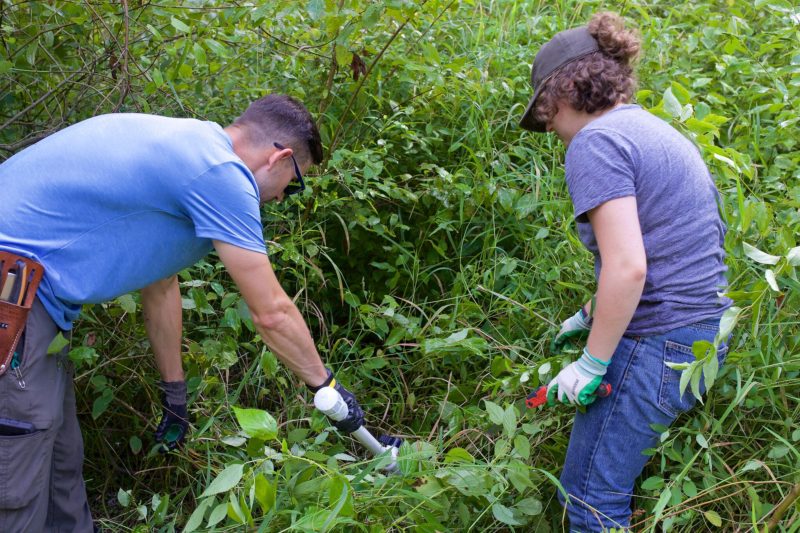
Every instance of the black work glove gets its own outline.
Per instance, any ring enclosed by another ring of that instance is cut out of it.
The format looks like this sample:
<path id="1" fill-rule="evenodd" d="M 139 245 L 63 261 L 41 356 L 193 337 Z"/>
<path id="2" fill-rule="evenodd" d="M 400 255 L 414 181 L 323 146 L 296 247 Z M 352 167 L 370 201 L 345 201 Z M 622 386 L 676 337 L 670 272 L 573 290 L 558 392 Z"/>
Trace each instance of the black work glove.
<path id="1" fill-rule="evenodd" d="M 163 453 L 174 450 L 184 443 L 189 427 L 187 408 L 187 391 L 185 381 L 173 382 L 166 382 L 162 381 L 158 384 L 162 391 L 162 417 L 155 432 L 155 440 L 164 445 L 159 451 Z"/>
<path id="2" fill-rule="evenodd" d="M 362 409 L 355 397 L 352 393 L 339 383 L 335 379 L 331 370 L 326 368 L 328 376 L 324 383 L 316 387 L 306 385 L 311 391 L 315 393 L 324 387 L 333 387 L 341 396 L 348 407 L 348 417 L 340 421 L 332 421 L 333 425 L 340 431 L 345 432 L 349 434 L 355 431 L 360 427 L 364 425 L 364 414 Z"/>

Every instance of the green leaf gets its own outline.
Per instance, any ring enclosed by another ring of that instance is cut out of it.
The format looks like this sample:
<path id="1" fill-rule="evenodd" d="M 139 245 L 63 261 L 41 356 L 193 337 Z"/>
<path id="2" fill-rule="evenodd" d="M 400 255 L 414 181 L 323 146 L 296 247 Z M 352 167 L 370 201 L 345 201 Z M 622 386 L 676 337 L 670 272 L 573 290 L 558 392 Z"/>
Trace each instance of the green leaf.
<path id="1" fill-rule="evenodd" d="M 535 516 L 541 514 L 543 510 L 543 506 L 541 501 L 533 497 L 529 497 L 519 501 L 514 507 L 514 510 L 527 515 L 531 516 Z"/>
<path id="2" fill-rule="evenodd" d="M 227 514 L 228 502 L 224 502 L 217 505 L 211 513 L 206 526 L 210 528 L 215 526 L 224 519 Z"/>
<path id="3" fill-rule="evenodd" d="M 800 266 L 800 246 L 798 246 L 793 248 L 787 253 L 786 258 L 788 262 L 791 266 Z M 2 73 L 2 68 L 0 65 L 0 73 Z"/>
<path id="4" fill-rule="evenodd" d="M 722 527 L 722 521 L 720 516 L 717 512 L 709 510 L 704 512 L 704 516 L 708 522 L 717 527 Z"/>
<path id="5" fill-rule="evenodd" d="M 278 432 L 276 420 L 270 414 L 265 411 L 257 409 L 247 409 L 239 408 L 234 406 L 233 409 L 238 422 L 242 428 L 249 436 L 266 441 L 276 438 Z"/>
<path id="6" fill-rule="evenodd" d="M 142 447 L 142 442 L 139 437 L 134 435 L 135 436 L 130 437 L 129 441 L 129 445 L 133 454 L 137 454 L 141 451 Z"/>
<path id="7" fill-rule="evenodd" d="M 190 533 L 196 530 L 202 523 L 206 511 L 214 502 L 214 498 L 207 498 L 200 502 L 198 506 L 194 510 L 187 521 L 185 527 L 184 525 L 183 533 Z"/>
<path id="8" fill-rule="evenodd" d="M 780 257 L 768 254 L 745 242 L 743 242 L 743 249 L 746 256 L 755 261 L 761 264 L 775 265 L 780 259 Z"/>
<path id="9" fill-rule="evenodd" d="M 121 506 L 126 508 L 130 505 L 131 499 L 131 495 L 130 491 L 127 491 L 120 488 L 117 494 L 117 499 Z"/>
<path id="10" fill-rule="evenodd" d="M 113 399 L 114 395 L 112 388 L 105 388 L 100 396 L 95 399 L 93 403 L 92 414 L 93 420 L 99 418 L 102 414 L 108 407 Z"/>
<path id="11" fill-rule="evenodd" d="M 228 491 L 237 485 L 242 478 L 243 474 L 243 464 L 234 464 L 226 467 L 211 483 L 200 496 L 201 498 Z M 228 507 L 226 503 L 224 507 Z M 217 512 L 216 508 L 214 512 Z"/>
<path id="12" fill-rule="evenodd" d="M 135 300 L 132 294 L 128 293 L 121 296 L 116 299 L 116 303 L 128 314 L 134 314 L 137 309 L 137 305 Z"/>
<path id="13" fill-rule="evenodd" d="M 664 109 L 673 117 L 680 117 L 682 112 L 682 105 L 675 96 L 671 88 L 667 88 L 663 95 L 663 101 Z"/>
<path id="14" fill-rule="evenodd" d="M 664 478 L 657 476 L 653 476 L 646 479 L 641 485 L 642 490 L 657 490 L 662 489 L 665 485 Z"/>
<path id="15" fill-rule="evenodd" d="M 492 504 L 492 512 L 495 518 L 499 521 L 505 524 L 513 526 L 523 525 L 525 523 L 520 521 L 515 518 L 512 510 L 505 506 L 499 503 Z"/>
<path id="16" fill-rule="evenodd" d="M 256 475 L 254 484 L 255 486 L 255 496 L 261 507 L 262 513 L 266 515 L 275 505 L 277 490 L 277 485 L 266 478 L 262 472 Z"/>
<path id="17" fill-rule="evenodd" d="M 522 435 L 517 435 L 514 439 L 514 451 L 521 457 L 526 460 L 530 458 L 530 450 L 531 452 L 530 442 L 526 436 Z"/>
<path id="18" fill-rule="evenodd" d="M 516 429 L 517 423 L 517 417 L 515 405 L 511 404 L 505 408 L 503 415 L 502 422 L 506 435 L 509 437 L 513 436 Z"/>
<path id="19" fill-rule="evenodd" d="M 742 310 L 741 308 L 733 306 L 726 310 L 720 320 L 719 331 L 715 340 L 715 345 L 719 345 L 723 341 L 727 342 L 727 340 L 738 320 L 738 317 Z"/>
<path id="20" fill-rule="evenodd" d="M 445 456 L 445 462 L 448 463 L 466 462 L 470 463 L 474 463 L 475 461 L 474 457 L 464 448 L 457 447 L 449 450 Z"/>
<path id="21" fill-rule="evenodd" d="M 709 445 L 707 440 L 702 433 L 697 433 L 695 437 L 696 442 L 704 449 L 708 449 Z"/>
<path id="22" fill-rule="evenodd" d="M 317 21 L 321 19 L 325 13 L 325 4 L 324 0 L 310 0 L 308 3 L 308 13 L 312 20 Z"/>
<path id="23" fill-rule="evenodd" d="M 493 402 L 486 400 L 484 401 L 486 408 L 486 410 L 492 423 L 500 425 L 503 424 L 504 416 L 504 410 L 500 406 Z"/>
<path id="24" fill-rule="evenodd" d="M 9 61 L 5 60 L 0 60 L 0 75 L 3 75 L 11 71 L 13 65 L 14 64 Z"/>
<path id="25" fill-rule="evenodd" d="M 49 354 L 58 354 L 63 348 L 69 344 L 69 340 L 66 339 L 60 331 L 59 331 L 52 341 L 48 347 L 47 352 Z"/>
<path id="26" fill-rule="evenodd" d="M 178 31 L 184 33 L 190 33 L 191 30 L 190 27 L 178 19 L 173 16 L 170 21 L 171 25 Z"/>

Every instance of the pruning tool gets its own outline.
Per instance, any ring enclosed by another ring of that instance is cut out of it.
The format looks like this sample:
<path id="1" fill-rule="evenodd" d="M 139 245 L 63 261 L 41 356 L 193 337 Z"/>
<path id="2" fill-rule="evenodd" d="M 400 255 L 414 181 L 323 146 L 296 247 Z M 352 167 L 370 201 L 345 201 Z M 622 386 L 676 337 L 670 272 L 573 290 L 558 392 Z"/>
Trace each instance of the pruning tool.
<path id="1" fill-rule="evenodd" d="M 547 385 L 542 385 L 536 390 L 528 395 L 526 399 L 526 406 L 529 408 L 536 408 L 546 403 L 547 401 Z M 610 396 L 612 392 L 612 387 L 610 383 L 606 382 L 602 382 L 598 387 L 595 393 L 597 397 L 602 398 Z"/>
<path id="2" fill-rule="evenodd" d="M 399 448 L 402 442 L 401 438 L 384 435 L 376 439 L 366 427 L 362 425 L 349 434 L 354 438 L 375 456 L 388 452 L 391 457 L 391 461 L 383 470 L 390 473 L 399 473 L 397 462 Z M 339 393 L 333 387 L 324 387 L 315 393 L 314 400 L 315 407 L 329 418 L 335 421 L 341 421 L 348 417 L 349 411 L 347 404 Z"/>

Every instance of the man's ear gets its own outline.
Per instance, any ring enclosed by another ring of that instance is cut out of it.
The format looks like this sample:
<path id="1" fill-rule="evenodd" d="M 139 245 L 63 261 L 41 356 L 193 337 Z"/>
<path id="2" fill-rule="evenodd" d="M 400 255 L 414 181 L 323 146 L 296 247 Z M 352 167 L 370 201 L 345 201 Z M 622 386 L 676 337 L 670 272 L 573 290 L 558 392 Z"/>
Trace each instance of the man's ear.
<path id="1" fill-rule="evenodd" d="M 277 147 L 270 155 L 267 162 L 267 169 L 270 169 L 281 160 L 289 158 L 293 155 L 293 150 L 290 148 L 277 149 Z"/>

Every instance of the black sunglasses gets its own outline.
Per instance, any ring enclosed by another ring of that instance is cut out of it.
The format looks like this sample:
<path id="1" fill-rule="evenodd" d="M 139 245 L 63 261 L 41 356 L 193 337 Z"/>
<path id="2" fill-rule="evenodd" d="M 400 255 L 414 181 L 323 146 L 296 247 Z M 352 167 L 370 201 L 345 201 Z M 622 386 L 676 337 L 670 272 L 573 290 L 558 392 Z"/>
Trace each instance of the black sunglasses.
<path id="1" fill-rule="evenodd" d="M 305 184 L 298 164 L 293 154 L 290 156 L 294 166 L 295 176 L 295 180 L 291 181 L 285 188 L 283 192 L 286 197 L 301 192 L 305 189 Z M 285 148 L 282 144 L 275 142 L 272 144 L 279 150 L 284 150 Z"/>

